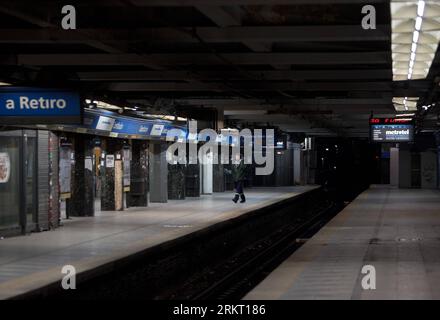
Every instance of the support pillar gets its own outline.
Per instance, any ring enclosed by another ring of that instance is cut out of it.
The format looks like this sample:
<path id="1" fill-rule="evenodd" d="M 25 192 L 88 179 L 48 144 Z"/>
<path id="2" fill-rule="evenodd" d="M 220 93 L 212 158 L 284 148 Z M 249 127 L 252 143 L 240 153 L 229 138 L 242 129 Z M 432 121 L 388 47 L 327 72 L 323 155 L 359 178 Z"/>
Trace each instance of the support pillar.
<path id="1" fill-rule="evenodd" d="M 149 151 L 150 165 L 150 202 L 166 203 L 168 200 L 168 164 L 166 160 L 166 156 L 167 144 L 163 143 L 150 143 Z"/>
<path id="2" fill-rule="evenodd" d="M 393 148 L 390 148 L 390 185 L 393 186 L 398 187 L 399 185 L 399 148 Z"/>
<path id="3" fill-rule="evenodd" d="M 127 207 L 144 207 L 148 206 L 149 168 L 149 159 L 148 144 L 144 141 L 134 140 L 132 144 L 132 150 L 131 171 L 130 192 L 127 193 Z"/>
<path id="4" fill-rule="evenodd" d="M 224 165 L 219 163 L 220 164 L 214 164 L 213 167 L 213 192 L 224 192 L 225 190 L 225 180 Z"/>
<path id="5" fill-rule="evenodd" d="M 69 216 L 94 216 L 94 185 L 93 162 L 93 148 L 92 141 L 84 136 L 76 136 L 74 144 L 74 157 L 73 180 L 72 194 L 70 199 L 67 200 L 66 207 Z"/>
<path id="6" fill-rule="evenodd" d="M 49 163 L 49 131 L 41 130 L 37 130 L 37 160 L 38 168 L 37 173 L 38 177 L 37 182 L 38 180 L 37 192 L 38 196 L 38 229 L 41 231 L 49 229 L 49 195 L 50 191 L 49 184 L 49 170 L 50 172 Z M 22 225 L 23 229 L 26 225 Z"/>
<path id="7" fill-rule="evenodd" d="M 437 149 L 437 188 L 440 188 L 440 131 L 437 131 L 435 134 Z"/>
<path id="8" fill-rule="evenodd" d="M 293 144 L 293 154 L 294 174 L 293 172 L 294 180 L 294 184 L 296 185 L 300 185 L 304 184 L 303 175 L 303 157 L 302 153 L 301 146 L 300 144 Z"/>
<path id="9" fill-rule="evenodd" d="M 213 192 L 225 192 L 225 177 L 224 166 L 221 160 L 223 156 L 221 150 L 221 141 L 218 150 L 219 154 L 218 155 L 218 164 L 213 164 Z M 217 119 L 216 123 L 217 131 L 220 132 L 224 127 L 224 107 L 217 107 Z"/>
<path id="10" fill-rule="evenodd" d="M 181 200 L 185 199 L 185 168 L 183 164 L 168 164 L 168 199 Z"/>
<path id="11" fill-rule="evenodd" d="M 437 186 L 437 153 L 430 151 L 426 151 L 421 153 L 421 187 L 424 189 L 435 189 Z"/>
<path id="12" fill-rule="evenodd" d="M 185 175 L 186 184 L 185 189 L 185 195 L 188 197 L 200 197 L 201 190 L 200 189 L 200 165 L 198 164 L 189 164 L 186 166 Z"/>
<path id="13" fill-rule="evenodd" d="M 49 212 L 48 210 L 49 226 L 51 228 L 55 228 L 59 226 L 60 220 L 59 193 L 59 140 L 57 135 L 49 131 Z"/>
<path id="14" fill-rule="evenodd" d="M 123 157 L 122 147 L 122 142 L 118 140 L 109 140 L 106 144 L 106 152 L 104 162 L 104 167 L 102 175 L 101 204 L 101 210 L 106 211 L 123 210 L 123 167 L 122 161 Z"/>

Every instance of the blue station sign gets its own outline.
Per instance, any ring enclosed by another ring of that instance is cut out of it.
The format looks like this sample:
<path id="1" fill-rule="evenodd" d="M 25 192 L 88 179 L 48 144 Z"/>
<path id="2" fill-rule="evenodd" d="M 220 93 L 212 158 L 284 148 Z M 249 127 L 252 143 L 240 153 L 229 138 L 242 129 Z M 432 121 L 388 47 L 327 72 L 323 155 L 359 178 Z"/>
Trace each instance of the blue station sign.
<path id="1" fill-rule="evenodd" d="M 81 132 L 86 131 L 98 135 L 109 136 L 123 138 L 146 139 L 165 139 L 170 130 L 177 129 L 180 135 L 177 139 L 186 137 L 187 133 L 187 128 L 186 123 L 180 124 L 171 121 L 146 119 L 136 118 L 127 116 L 123 116 L 107 110 L 85 109 L 84 112 L 84 120 L 82 125 L 76 126 L 64 126 L 62 130 L 71 130 Z"/>
<path id="2" fill-rule="evenodd" d="M 78 94 L 74 92 L 49 89 L 25 88 L 15 87 L 0 88 L 0 123 L 5 124 L 12 124 L 16 125 L 25 124 L 79 124 L 82 120 L 82 108 L 80 103 L 80 99 Z"/>

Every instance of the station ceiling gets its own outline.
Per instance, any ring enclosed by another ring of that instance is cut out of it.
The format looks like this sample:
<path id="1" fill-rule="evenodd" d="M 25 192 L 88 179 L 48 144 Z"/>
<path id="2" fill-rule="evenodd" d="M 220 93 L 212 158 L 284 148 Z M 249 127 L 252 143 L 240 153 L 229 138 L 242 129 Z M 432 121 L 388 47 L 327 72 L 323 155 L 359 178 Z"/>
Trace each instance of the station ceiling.
<path id="1" fill-rule="evenodd" d="M 372 115 L 395 115 L 394 97 L 419 97 L 420 104 L 432 99 L 440 63 L 438 50 L 426 79 L 393 81 L 393 67 L 391 41 L 391 16 L 389 0 L 118 0 L 70 1 L 76 8 L 77 30 L 61 30 L 61 2 L 52 0 L 30 1 L 17 1 L 0 2 L 0 81 L 23 85 L 63 86 L 78 89 L 92 97 L 104 97 L 109 100 L 138 106 L 143 109 L 183 113 L 193 110 L 216 108 L 225 114 L 225 120 L 252 125 L 275 125 L 289 132 L 304 132 L 314 135 L 366 136 L 368 132 L 368 118 Z M 362 29 L 362 7 L 367 4 L 375 6 L 377 29 Z"/>

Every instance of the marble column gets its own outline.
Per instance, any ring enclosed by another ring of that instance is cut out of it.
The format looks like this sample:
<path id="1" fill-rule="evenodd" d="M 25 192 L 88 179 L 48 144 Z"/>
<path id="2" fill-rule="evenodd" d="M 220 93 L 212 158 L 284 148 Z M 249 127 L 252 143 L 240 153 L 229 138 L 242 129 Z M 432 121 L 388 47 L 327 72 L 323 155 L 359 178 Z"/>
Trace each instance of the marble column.
<path id="1" fill-rule="evenodd" d="M 224 165 L 222 164 L 214 164 L 213 167 L 213 192 L 224 192 L 225 190 L 225 180 Z"/>
<path id="2" fill-rule="evenodd" d="M 57 135 L 51 132 L 49 134 L 49 184 L 50 188 L 49 197 L 49 226 L 52 228 L 58 227 L 60 222 L 59 191 L 59 140 Z"/>
<path id="3" fill-rule="evenodd" d="M 188 197 L 200 197 L 200 165 L 198 164 L 188 164 L 185 169 L 185 195 Z"/>
<path id="4" fill-rule="evenodd" d="M 168 164 L 168 199 L 181 200 L 185 199 L 185 165 L 181 164 Z"/>
<path id="5" fill-rule="evenodd" d="M 76 135 L 74 140 L 74 154 L 73 177 L 73 182 L 71 198 L 67 200 L 66 205 L 68 216 L 94 216 L 94 190 L 93 157 L 93 144 L 91 139 L 84 135 Z"/>
<path id="6" fill-rule="evenodd" d="M 105 152 L 104 167 L 101 173 L 101 210 L 106 211 L 123 210 L 122 199 L 122 190 L 118 190 L 122 188 L 122 183 L 115 183 L 122 181 L 122 170 L 120 170 L 122 166 L 122 141 L 114 139 L 116 140 L 109 140 L 103 144 Z"/>
<path id="7" fill-rule="evenodd" d="M 144 207 L 148 206 L 148 191 L 149 181 L 148 177 L 149 173 L 149 163 L 148 144 L 146 141 L 138 140 L 134 140 L 132 143 L 132 150 L 131 171 L 130 192 L 127 193 L 127 205 L 130 207 Z"/>

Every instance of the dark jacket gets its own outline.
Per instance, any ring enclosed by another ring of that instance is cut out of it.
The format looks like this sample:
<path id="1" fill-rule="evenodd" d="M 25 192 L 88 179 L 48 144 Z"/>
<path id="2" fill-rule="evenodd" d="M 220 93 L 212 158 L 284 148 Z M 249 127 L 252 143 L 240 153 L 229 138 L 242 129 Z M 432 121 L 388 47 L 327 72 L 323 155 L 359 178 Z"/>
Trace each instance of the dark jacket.
<path id="1" fill-rule="evenodd" d="M 241 162 L 232 166 L 232 177 L 234 181 L 238 181 L 243 180 L 246 178 L 247 174 L 247 167 L 249 167 L 245 164 L 244 163 L 242 159 Z"/>

